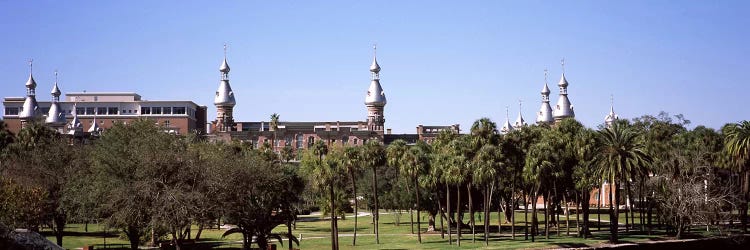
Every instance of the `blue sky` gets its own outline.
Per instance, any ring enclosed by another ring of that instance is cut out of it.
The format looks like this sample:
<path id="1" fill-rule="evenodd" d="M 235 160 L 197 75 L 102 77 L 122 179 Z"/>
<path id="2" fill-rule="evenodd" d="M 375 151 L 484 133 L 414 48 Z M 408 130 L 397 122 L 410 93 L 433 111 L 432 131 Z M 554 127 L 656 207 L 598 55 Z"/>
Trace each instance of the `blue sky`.
<path id="1" fill-rule="evenodd" d="M 38 84 L 39 100 L 48 100 L 55 68 L 59 70 L 62 91 L 133 91 L 150 100 L 190 100 L 209 107 L 209 120 L 214 119 L 213 94 L 217 88 L 223 43 L 229 43 L 230 80 L 237 97 L 235 121 L 267 121 L 274 111 L 285 121 L 364 120 L 367 114 L 363 102 L 370 78 L 368 70 L 372 55 L 372 44 L 377 42 L 382 84 L 387 96 L 386 125 L 397 133 L 413 133 L 417 124 L 432 125 L 460 124 L 465 131 L 477 118 L 490 117 L 500 125 L 505 119 L 505 106 L 510 106 L 511 120 L 516 120 L 519 99 L 523 100 L 522 112 L 527 121 L 533 122 L 540 103 L 545 68 L 549 68 L 552 103 L 558 99 L 557 82 L 561 74 L 560 59 L 565 58 L 570 97 L 578 120 L 590 127 L 597 127 L 609 110 L 610 93 L 614 95 L 616 113 L 625 118 L 666 111 L 673 114 L 683 114 L 696 125 L 700 124 L 715 128 L 750 116 L 745 100 L 750 70 L 748 65 L 750 26 L 750 2 L 742 1 L 379 1 L 1 1 L 0 11 L 0 96 L 22 96 L 28 72 L 27 58 L 34 58 L 34 74 Z"/>

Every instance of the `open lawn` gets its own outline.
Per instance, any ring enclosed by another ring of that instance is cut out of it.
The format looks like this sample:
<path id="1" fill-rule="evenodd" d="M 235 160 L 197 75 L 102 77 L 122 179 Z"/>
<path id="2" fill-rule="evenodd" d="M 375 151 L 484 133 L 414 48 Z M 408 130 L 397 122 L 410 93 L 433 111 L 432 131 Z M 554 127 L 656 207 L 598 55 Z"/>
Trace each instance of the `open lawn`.
<path id="1" fill-rule="evenodd" d="M 339 242 L 341 249 L 455 249 L 455 230 L 453 235 L 454 245 L 448 245 L 448 234 L 442 239 L 439 231 L 427 232 L 427 213 L 422 213 L 423 244 L 417 243 L 417 234 L 411 234 L 408 212 L 402 212 L 400 216 L 400 225 L 396 226 L 397 213 L 390 211 L 383 211 L 381 215 L 380 228 L 380 244 L 375 244 L 375 237 L 372 230 L 371 216 L 366 213 L 358 218 L 359 223 L 357 233 L 357 247 L 352 246 L 354 223 L 353 217 L 349 214 L 345 220 L 339 220 Z M 465 217 L 465 223 L 461 243 L 461 249 L 517 249 L 597 246 L 606 244 L 607 238 L 608 215 L 602 213 L 602 232 L 596 232 L 596 215 L 591 216 L 591 228 L 594 232 L 594 236 L 589 239 L 576 238 L 575 215 L 571 215 L 570 232 L 571 236 L 566 236 L 565 219 L 561 214 L 559 223 L 561 236 L 557 236 L 555 227 L 551 227 L 550 239 L 546 240 L 543 235 L 539 235 L 533 243 L 529 240 L 524 240 L 523 230 L 524 220 L 523 212 L 516 212 L 516 237 L 514 241 L 511 237 L 510 224 L 503 224 L 501 233 L 497 233 L 497 213 L 493 213 L 490 218 L 491 230 L 489 246 L 484 246 L 482 228 L 482 221 L 477 219 L 476 234 L 476 242 L 472 243 L 471 230 L 468 226 L 468 213 Z M 62 245 L 68 249 L 80 248 L 86 245 L 103 246 L 106 236 L 106 244 L 111 245 L 121 246 L 128 243 L 119 231 L 109 229 L 106 234 L 101 226 L 96 224 L 89 224 L 88 232 L 84 232 L 84 224 L 69 224 Z M 301 216 L 293 235 L 301 238 L 301 249 L 330 249 L 330 220 L 313 215 Z M 223 230 L 214 228 L 204 230 L 201 236 L 201 242 L 214 242 L 221 243 L 222 248 L 241 248 L 241 235 L 237 234 L 222 238 Z M 658 236 L 631 235 L 622 233 L 622 242 L 635 242 L 653 240 L 663 238 Z M 283 234 L 287 230 L 285 226 L 281 226 L 274 230 Z M 54 242 L 54 238 L 49 231 L 43 231 L 49 239 Z M 539 216 L 542 232 L 544 221 L 542 212 Z M 289 242 L 285 240 L 284 247 L 279 246 L 279 249 L 286 249 Z M 436 222 L 436 229 L 440 230 L 440 223 L 439 218 Z M 193 227 L 193 237 L 197 232 L 197 227 Z M 624 223 L 624 216 L 621 214 L 621 222 Z"/>

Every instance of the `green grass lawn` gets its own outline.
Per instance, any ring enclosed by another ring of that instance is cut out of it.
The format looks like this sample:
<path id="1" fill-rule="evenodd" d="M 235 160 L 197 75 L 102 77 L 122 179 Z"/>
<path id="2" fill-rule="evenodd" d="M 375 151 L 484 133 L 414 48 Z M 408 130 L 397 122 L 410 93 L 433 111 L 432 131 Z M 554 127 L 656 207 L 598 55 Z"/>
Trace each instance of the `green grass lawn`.
<path id="1" fill-rule="evenodd" d="M 375 237 L 372 230 L 371 216 L 358 217 L 357 244 L 356 248 L 352 246 L 354 223 L 353 217 L 349 216 L 344 220 L 339 220 L 339 242 L 341 249 L 455 249 L 455 231 L 453 236 L 454 245 L 448 245 L 448 234 L 442 239 L 439 232 L 425 232 L 427 228 L 427 214 L 422 212 L 422 244 L 417 243 L 417 234 L 411 234 L 411 228 L 409 222 L 409 213 L 405 212 L 400 215 L 400 225 L 396 225 L 397 214 L 389 211 L 383 211 L 380 220 L 380 244 L 375 244 Z M 574 237 L 576 233 L 575 224 L 575 214 L 571 215 L 570 230 L 571 236 L 566 236 L 565 217 L 561 215 L 559 224 L 561 237 L 556 235 L 556 227 L 551 227 L 550 239 L 546 240 L 544 236 L 537 236 L 537 241 L 524 240 L 523 232 L 524 218 L 523 212 L 516 212 L 516 240 L 510 238 L 510 224 L 503 223 L 501 233 L 497 234 L 497 212 L 490 216 L 491 231 L 489 247 L 484 245 L 482 229 L 483 225 L 481 220 L 477 220 L 477 229 L 476 242 L 472 243 L 471 229 L 464 228 L 461 243 L 461 249 L 518 249 L 598 246 L 606 243 L 608 235 L 595 233 L 594 237 L 586 240 Z M 109 229 L 106 234 L 100 225 L 90 224 L 86 233 L 82 224 L 70 224 L 66 229 L 66 235 L 63 240 L 63 247 L 70 249 L 80 248 L 86 245 L 95 245 L 100 246 L 104 243 L 105 235 L 107 244 L 128 244 L 127 240 L 121 237 L 119 231 Z M 315 216 L 301 216 L 301 220 L 312 220 L 298 222 L 297 229 L 292 232 L 297 237 L 301 236 L 301 249 L 330 249 L 330 220 L 325 220 Z M 241 247 L 241 235 L 237 234 L 221 238 L 224 231 L 214 228 L 204 230 L 201 236 L 201 241 L 210 241 L 232 243 L 223 247 L 236 248 Z M 639 235 L 626 235 L 621 236 L 624 242 L 632 242 L 645 241 L 659 238 Z M 609 218 L 608 214 L 602 214 L 602 231 L 606 233 Z M 589 219 L 593 220 L 592 230 L 596 230 L 596 215 L 592 215 Z M 286 226 L 281 226 L 274 230 L 281 233 L 286 233 Z M 543 214 L 539 213 L 539 219 L 543 231 Z M 54 242 L 54 236 L 50 235 L 48 231 L 42 231 L 50 236 L 46 237 Z M 439 220 L 436 220 L 436 230 L 440 229 Z M 286 249 L 288 241 L 284 241 L 284 247 L 278 249 Z M 193 236 L 197 232 L 197 227 L 193 227 Z M 463 220 L 468 223 L 468 213 Z M 624 216 L 621 214 L 621 222 L 624 223 Z"/>

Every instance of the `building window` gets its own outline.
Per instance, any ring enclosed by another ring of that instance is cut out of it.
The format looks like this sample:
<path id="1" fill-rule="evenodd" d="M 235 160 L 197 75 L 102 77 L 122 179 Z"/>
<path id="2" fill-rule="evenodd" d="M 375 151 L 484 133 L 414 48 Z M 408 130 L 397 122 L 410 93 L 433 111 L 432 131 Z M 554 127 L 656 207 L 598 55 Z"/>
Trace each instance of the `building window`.
<path id="1" fill-rule="evenodd" d="M 309 136 L 307 142 L 308 145 L 307 148 L 311 148 L 313 146 L 314 142 L 314 140 L 315 140 L 313 136 Z"/>
<path id="2" fill-rule="evenodd" d="M 150 114 L 150 107 L 141 107 L 141 114 L 144 115 Z"/>
<path id="3" fill-rule="evenodd" d="M 76 110 L 76 114 L 79 115 L 84 115 L 85 113 L 85 108 L 82 107 L 78 108 L 77 106 Z"/>
<path id="4" fill-rule="evenodd" d="M 97 107 L 97 114 L 103 115 L 101 114 L 107 114 L 107 108 L 103 107 L 99 107 L 98 109 Z"/>
<path id="5" fill-rule="evenodd" d="M 358 141 L 358 138 L 354 138 L 353 141 L 353 145 L 357 145 Z"/>
<path id="6" fill-rule="evenodd" d="M 302 134 L 300 134 L 296 136 L 296 147 L 297 149 L 301 149 L 303 147 L 304 139 Z"/>
<path id="7" fill-rule="evenodd" d="M 162 107 L 163 114 L 172 114 L 172 108 L 170 107 Z"/>
<path id="8" fill-rule="evenodd" d="M 349 137 L 347 136 L 343 136 L 341 140 L 342 140 L 342 144 L 345 145 L 347 145 L 349 142 Z"/>
<path id="9" fill-rule="evenodd" d="M 164 122 L 163 120 L 163 125 L 166 127 L 170 127 L 171 125 L 170 120 L 165 120 Z"/>
<path id="10" fill-rule="evenodd" d="M 284 140 L 284 146 L 291 146 L 292 140 L 292 138 L 290 137 L 286 137 Z"/>
<path id="11" fill-rule="evenodd" d="M 173 114 L 186 114 L 186 110 L 185 107 L 173 107 Z"/>
<path id="12" fill-rule="evenodd" d="M 6 107 L 5 110 L 5 115 L 18 115 L 19 113 L 19 108 L 15 107 Z"/>
<path id="13" fill-rule="evenodd" d="M 108 110 L 108 114 L 111 115 L 117 115 L 118 113 L 118 108 L 116 107 L 109 107 Z"/>
<path id="14" fill-rule="evenodd" d="M 276 139 L 274 143 L 275 145 L 273 146 L 277 147 L 280 147 L 281 140 L 280 139 Z"/>
<path id="15" fill-rule="evenodd" d="M 89 115 L 94 115 L 95 113 L 95 108 L 93 107 L 87 107 L 86 110 L 86 114 Z"/>
<path id="16" fill-rule="evenodd" d="M 161 111 L 161 107 L 152 107 L 151 109 L 151 113 L 154 114 L 159 114 L 163 113 Z"/>

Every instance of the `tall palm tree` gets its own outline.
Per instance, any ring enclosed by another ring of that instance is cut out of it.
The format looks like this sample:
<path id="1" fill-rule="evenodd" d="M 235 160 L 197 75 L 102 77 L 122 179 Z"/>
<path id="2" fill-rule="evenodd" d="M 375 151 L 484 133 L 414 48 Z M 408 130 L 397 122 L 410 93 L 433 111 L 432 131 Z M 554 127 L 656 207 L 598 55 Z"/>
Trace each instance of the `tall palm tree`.
<path id="1" fill-rule="evenodd" d="M 448 222 L 448 228 L 449 246 L 453 242 L 452 237 L 451 206 L 450 191 L 450 187 L 456 184 L 453 182 L 454 176 L 450 174 L 453 167 L 451 146 L 452 142 L 458 135 L 453 131 L 447 130 L 442 130 L 432 144 L 433 148 L 433 155 L 432 159 L 433 171 L 444 184 L 446 189 L 445 192 L 446 198 L 446 212 L 445 216 Z"/>
<path id="2" fill-rule="evenodd" d="M 450 167 L 445 173 L 447 176 L 448 183 L 455 185 L 457 195 L 455 220 L 457 232 L 457 245 L 460 247 L 462 231 L 462 206 L 463 204 L 461 200 L 462 188 L 467 186 L 467 179 L 470 159 L 471 159 L 470 155 L 472 151 L 471 145 L 472 143 L 471 138 L 467 136 L 458 136 L 452 140 L 449 146 L 450 158 Z"/>
<path id="3" fill-rule="evenodd" d="M 502 156 L 498 147 L 491 144 L 485 144 L 479 151 L 474 158 L 472 163 L 474 164 L 474 171 L 472 175 L 473 181 L 476 185 L 480 185 L 483 189 L 484 201 L 483 199 L 484 215 L 484 237 L 485 245 L 489 244 L 488 238 L 489 238 L 489 217 L 490 195 L 490 185 L 494 183 L 496 172 L 503 165 L 501 160 Z"/>
<path id="4" fill-rule="evenodd" d="M 373 217 L 374 221 L 374 230 L 375 234 L 376 244 L 379 244 L 379 211 L 377 181 L 377 171 L 378 167 L 383 166 L 386 162 L 386 154 L 385 150 L 383 146 L 380 142 L 374 140 L 370 140 L 364 146 L 361 157 L 362 164 L 372 169 L 373 174 L 372 177 L 373 203 L 374 207 Z"/>
<path id="5" fill-rule="evenodd" d="M 409 163 L 407 158 L 407 154 L 409 151 L 409 147 L 405 140 L 398 139 L 389 144 L 387 148 L 387 158 L 388 166 L 398 169 L 401 175 L 405 176 L 410 179 L 410 174 Z M 414 228 L 413 219 L 412 206 L 409 206 L 410 220 L 411 233 L 414 234 Z M 407 193 L 410 192 L 411 181 L 412 180 L 406 182 Z"/>
<path id="6" fill-rule="evenodd" d="M 635 169 L 643 168 L 651 163 L 651 158 L 646 152 L 646 148 L 633 129 L 624 124 L 619 123 L 615 123 L 611 126 L 599 131 L 597 138 L 599 144 L 594 161 L 597 166 L 597 175 L 607 178 L 611 184 L 610 188 L 613 189 L 614 199 L 610 217 L 610 242 L 614 243 L 618 243 L 618 232 L 619 196 L 618 183 L 624 181 L 628 181 Z"/>
<path id="7" fill-rule="evenodd" d="M 747 233 L 747 218 L 748 202 L 750 198 L 750 121 L 745 120 L 740 122 L 728 125 L 724 127 L 723 131 L 725 135 L 724 152 L 729 159 L 727 164 L 740 174 L 742 179 L 741 184 L 741 189 L 742 197 L 740 207 L 740 217 L 743 233 Z"/>
<path id="8" fill-rule="evenodd" d="M 430 160 L 429 161 L 430 149 L 428 144 L 422 141 L 418 141 L 416 145 L 409 148 L 403 155 L 403 164 L 400 165 L 401 169 L 401 172 L 410 178 L 414 185 L 415 200 L 417 219 L 417 234 L 419 243 L 421 243 L 421 229 L 420 202 L 420 194 L 419 190 L 420 188 L 419 177 L 426 173 L 429 168 Z"/>
<path id="9" fill-rule="evenodd" d="M 357 175 L 358 177 L 360 171 L 361 151 L 362 147 L 348 147 L 344 149 L 343 155 L 346 167 L 349 174 L 352 186 L 352 190 L 354 198 L 354 226 L 352 246 L 356 246 L 357 226 L 358 208 L 358 204 L 356 184 Z"/>
<path id="10" fill-rule="evenodd" d="M 488 215 L 488 206 L 490 201 L 489 196 L 489 184 L 491 180 L 486 178 L 491 176 L 494 180 L 496 165 L 500 159 L 497 157 L 497 148 L 493 148 L 486 151 L 483 159 L 479 160 L 474 160 L 473 168 L 471 175 L 478 173 L 483 175 L 475 179 L 472 176 L 472 182 L 484 187 L 484 196 L 485 218 L 484 222 L 485 230 L 485 244 L 487 242 L 489 228 Z M 491 145 L 496 146 L 499 140 L 497 125 L 490 119 L 485 117 L 477 120 L 472 124 L 471 131 L 473 142 L 473 152 L 480 151 L 483 147 Z M 475 223 L 473 213 L 473 203 L 471 199 L 472 195 L 469 193 L 472 231 L 472 240 L 475 241 Z M 477 154 L 474 154 L 472 158 L 476 158 Z M 479 179 L 479 183 L 474 181 Z M 471 191 L 471 187 L 469 187 L 469 192 Z"/>
<path id="11" fill-rule="evenodd" d="M 329 184 L 329 188 L 331 217 L 331 234 L 332 250 L 337 250 L 339 245 L 338 244 L 338 234 L 335 200 L 334 186 L 335 180 L 334 165 L 336 164 L 333 160 L 324 162 L 323 159 L 328 153 L 328 147 L 321 141 L 316 141 L 312 148 L 311 148 L 314 155 L 318 156 L 318 166 L 325 168 L 326 167 L 331 168 L 328 170 L 330 179 L 327 180 Z"/>
<path id="12" fill-rule="evenodd" d="M 270 130 L 273 131 L 273 136 L 271 144 L 272 151 L 275 152 L 276 152 L 276 141 L 279 119 L 280 118 L 279 114 L 275 113 L 272 113 L 270 117 Z"/>

